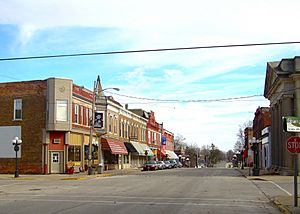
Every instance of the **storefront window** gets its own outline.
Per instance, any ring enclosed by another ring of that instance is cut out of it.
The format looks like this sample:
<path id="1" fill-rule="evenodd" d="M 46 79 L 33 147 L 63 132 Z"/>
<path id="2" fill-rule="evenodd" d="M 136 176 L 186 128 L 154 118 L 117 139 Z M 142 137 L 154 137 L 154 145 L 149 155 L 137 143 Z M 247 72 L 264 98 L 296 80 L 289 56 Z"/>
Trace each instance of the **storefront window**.
<path id="1" fill-rule="evenodd" d="M 98 158 L 98 145 L 94 145 L 93 144 L 92 149 L 93 154 L 92 159 L 97 160 Z"/>
<path id="2" fill-rule="evenodd" d="M 123 163 L 125 164 L 129 164 L 129 156 L 127 155 L 123 155 Z"/>
<path id="3" fill-rule="evenodd" d="M 68 161 L 81 161 L 81 146 L 69 145 L 68 148 Z"/>

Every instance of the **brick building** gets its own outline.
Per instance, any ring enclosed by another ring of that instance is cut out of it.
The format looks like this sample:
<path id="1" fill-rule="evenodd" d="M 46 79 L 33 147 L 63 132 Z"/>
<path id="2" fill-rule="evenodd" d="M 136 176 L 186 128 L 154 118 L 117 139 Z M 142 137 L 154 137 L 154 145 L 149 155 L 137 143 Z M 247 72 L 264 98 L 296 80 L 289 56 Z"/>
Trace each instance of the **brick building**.
<path id="1" fill-rule="evenodd" d="M 103 113 L 103 127 L 105 131 L 101 135 L 94 129 L 90 129 L 93 101 L 93 92 L 83 87 L 73 84 L 73 80 L 60 78 L 51 78 L 44 80 L 4 83 L 0 83 L 0 173 L 13 173 L 15 169 L 15 153 L 13 149 L 12 141 L 16 136 L 23 140 L 19 154 L 20 173 L 42 174 L 55 173 L 68 173 L 69 167 L 73 166 L 76 171 L 85 171 L 91 161 L 91 166 L 97 166 L 99 162 L 104 163 L 105 169 L 122 169 L 132 167 L 139 167 L 150 157 L 155 156 L 149 146 L 158 149 L 161 137 L 160 128 L 156 122 L 157 129 L 148 130 L 148 118 L 135 113 L 124 107 L 110 96 L 105 96 L 102 89 L 99 76 L 97 82 L 100 93 L 94 110 Z M 152 142 L 147 146 L 147 136 L 151 136 Z M 91 152 L 89 163 L 90 145 L 92 145 Z"/>
<path id="2" fill-rule="evenodd" d="M 271 119 L 270 108 L 268 107 L 259 107 L 256 109 L 255 116 L 253 122 L 253 138 L 254 136 L 256 142 L 253 142 L 257 144 L 258 148 L 259 167 L 263 169 L 264 169 L 268 166 L 266 166 L 266 161 L 267 163 L 270 157 L 269 153 L 271 145 L 269 141 L 263 140 L 266 136 L 268 134 L 265 128 L 269 127 L 271 124 Z M 265 130 L 264 132 L 262 131 Z"/>

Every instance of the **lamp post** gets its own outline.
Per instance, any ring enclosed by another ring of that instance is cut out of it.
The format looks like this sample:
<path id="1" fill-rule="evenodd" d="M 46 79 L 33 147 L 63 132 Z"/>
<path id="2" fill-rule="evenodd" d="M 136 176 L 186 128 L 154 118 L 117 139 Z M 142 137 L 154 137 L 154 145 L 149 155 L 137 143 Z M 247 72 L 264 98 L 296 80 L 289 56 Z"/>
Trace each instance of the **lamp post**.
<path id="1" fill-rule="evenodd" d="M 18 154 L 17 156 L 19 149 L 20 144 L 21 146 L 22 140 L 17 137 L 16 136 L 14 140 L 12 140 L 12 144 L 14 145 L 14 150 L 16 153 L 16 165 L 15 176 L 14 176 L 15 178 L 19 177 L 18 164 Z"/>
<path id="2" fill-rule="evenodd" d="M 97 81 L 94 81 L 93 95 L 92 100 L 92 114 L 90 118 L 90 129 L 89 142 L 89 146 L 88 165 L 88 175 L 90 175 L 94 174 L 94 170 L 93 170 L 91 165 L 92 153 L 92 148 L 93 134 L 93 130 L 95 122 L 94 114 L 95 110 L 94 111 L 95 105 L 95 99 L 100 97 L 102 97 L 98 94 L 106 90 L 112 89 L 113 90 L 119 91 L 121 89 L 113 87 L 111 88 L 107 88 L 103 89 L 99 88 L 100 81 L 99 76 Z M 99 157 L 100 162 L 102 161 L 102 157 Z M 101 134 L 100 136 L 100 143 L 101 145 Z M 101 149 L 100 145 L 99 147 L 97 148 Z M 103 126 L 102 128 L 104 128 Z"/>

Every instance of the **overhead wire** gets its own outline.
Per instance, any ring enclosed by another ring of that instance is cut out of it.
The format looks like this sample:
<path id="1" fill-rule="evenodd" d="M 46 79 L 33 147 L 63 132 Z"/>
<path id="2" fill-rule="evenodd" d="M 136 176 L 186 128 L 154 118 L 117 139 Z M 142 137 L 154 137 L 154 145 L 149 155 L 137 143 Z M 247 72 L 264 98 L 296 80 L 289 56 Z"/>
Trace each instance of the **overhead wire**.
<path id="1" fill-rule="evenodd" d="M 279 45 L 296 44 L 300 44 L 300 41 L 286 41 L 282 42 L 274 42 L 258 43 L 236 44 L 219 45 L 199 46 L 184 47 L 166 48 L 149 49 L 131 50 L 118 51 L 96 52 L 84 53 L 64 54 L 48 55 L 32 56 L 16 57 L 0 58 L 0 61 L 5 61 L 24 60 L 40 59 L 51 58 L 74 57 L 86 56 L 101 55 L 125 54 L 140 53 L 151 52 L 155 52 L 176 51 L 181 51 L 188 50 L 203 49 L 224 48 L 244 47 L 257 46 L 262 46 Z"/>

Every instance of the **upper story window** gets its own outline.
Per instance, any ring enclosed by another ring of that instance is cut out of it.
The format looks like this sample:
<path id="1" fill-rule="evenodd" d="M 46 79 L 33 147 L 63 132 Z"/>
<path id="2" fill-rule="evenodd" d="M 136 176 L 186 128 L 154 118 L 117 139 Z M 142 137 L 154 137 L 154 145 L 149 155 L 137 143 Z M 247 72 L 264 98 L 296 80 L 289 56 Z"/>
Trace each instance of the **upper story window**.
<path id="1" fill-rule="evenodd" d="M 117 119 L 118 118 L 114 117 L 114 134 L 117 134 Z"/>
<path id="2" fill-rule="evenodd" d="M 56 103 L 56 120 L 59 121 L 67 121 L 68 119 L 68 101 L 66 100 L 57 100 Z"/>
<path id="3" fill-rule="evenodd" d="M 113 118 L 113 116 L 111 115 L 109 115 L 109 132 L 112 132 Z"/>
<path id="4" fill-rule="evenodd" d="M 79 105 L 77 104 L 75 104 L 75 110 L 74 108 L 75 113 L 74 111 L 75 117 L 75 121 L 73 122 L 78 123 L 79 123 Z"/>
<path id="5" fill-rule="evenodd" d="M 89 109 L 87 108 L 85 108 L 85 125 L 88 126 L 89 124 L 90 119 L 89 116 Z"/>
<path id="6" fill-rule="evenodd" d="M 22 99 L 14 99 L 14 120 L 21 120 L 22 118 Z"/>

